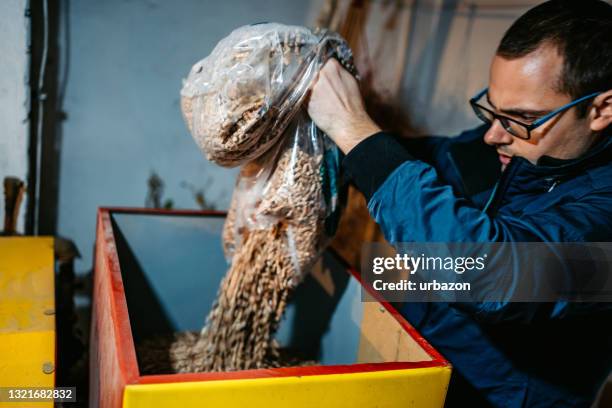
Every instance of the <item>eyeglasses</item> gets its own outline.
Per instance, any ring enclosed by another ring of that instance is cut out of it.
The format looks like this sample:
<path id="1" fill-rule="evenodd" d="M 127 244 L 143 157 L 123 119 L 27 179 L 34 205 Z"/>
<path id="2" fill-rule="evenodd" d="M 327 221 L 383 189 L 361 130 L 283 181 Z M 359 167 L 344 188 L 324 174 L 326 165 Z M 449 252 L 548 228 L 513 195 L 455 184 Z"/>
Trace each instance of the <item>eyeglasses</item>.
<path id="1" fill-rule="evenodd" d="M 492 124 L 495 119 L 499 120 L 505 130 L 512 135 L 528 141 L 531 137 L 531 131 L 540 126 L 558 114 L 563 112 L 586 100 L 596 97 L 600 92 L 590 94 L 575 100 L 541 117 L 530 124 L 526 124 L 506 116 L 500 115 L 493 111 L 479 104 L 478 101 L 488 92 L 488 88 L 485 88 L 472 98 L 469 101 L 477 117 L 487 124 Z"/>

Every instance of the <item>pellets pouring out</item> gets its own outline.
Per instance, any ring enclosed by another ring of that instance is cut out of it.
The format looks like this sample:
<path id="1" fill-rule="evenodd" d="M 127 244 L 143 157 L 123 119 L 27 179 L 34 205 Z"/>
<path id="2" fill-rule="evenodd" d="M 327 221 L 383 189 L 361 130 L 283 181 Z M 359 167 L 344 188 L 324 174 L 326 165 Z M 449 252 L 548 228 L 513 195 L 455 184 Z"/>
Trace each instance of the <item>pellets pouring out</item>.
<path id="1" fill-rule="evenodd" d="M 220 42 L 209 56 L 194 65 L 181 91 L 181 105 L 185 121 L 192 135 L 209 160 L 226 167 L 241 166 L 223 232 L 223 246 L 230 265 L 201 334 L 177 334 L 170 348 L 172 369 L 177 372 L 226 371 L 280 366 L 287 363 L 274 337 L 291 293 L 318 258 L 336 227 L 340 214 L 343 190 L 339 178 L 339 152 L 332 142 L 316 127 L 305 112 L 304 100 L 319 70 L 329 58 L 336 58 L 354 74 L 351 50 L 340 36 L 332 32 L 312 30 L 302 27 L 267 23 L 241 27 Z"/>

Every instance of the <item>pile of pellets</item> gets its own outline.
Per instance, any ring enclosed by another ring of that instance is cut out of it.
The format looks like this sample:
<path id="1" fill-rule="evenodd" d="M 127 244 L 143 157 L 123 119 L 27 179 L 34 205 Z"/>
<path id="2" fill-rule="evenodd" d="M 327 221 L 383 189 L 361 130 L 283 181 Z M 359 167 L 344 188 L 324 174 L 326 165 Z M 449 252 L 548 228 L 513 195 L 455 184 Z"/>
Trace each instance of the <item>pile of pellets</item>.
<path id="1" fill-rule="evenodd" d="M 274 338 L 290 295 L 320 254 L 326 242 L 324 231 L 325 212 L 321 178 L 322 152 L 303 149 L 293 143 L 286 143 L 290 134 L 295 135 L 297 122 L 309 120 L 300 105 L 313 78 L 313 62 L 321 64 L 321 35 L 302 27 L 274 25 L 268 48 L 265 44 L 257 51 L 241 52 L 239 47 L 223 47 L 221 43 L 214 69 L 218 72 L 220 63 L 233 67 L 242 64 L 255 69 L 261 58 L 275 72 L 283 72 L 285 87 L 271 96 L 270 85 L 260 81 L 220 80 L 221 91 L 209 85 L 205 92 L 182 92 L 181 106 L 184 117 L 194 138 L 210 160 L 224 166 L 242 165 L 237 185 L 223 230 L 223 244 L 226 255 L 231 256 L 231 265 L 219 288 L 216 300 L 200 333 L 178 333 L 170 339 L 144 342 L 138 351 L 143 372 L 164 371 L 159 366 L 164 360 L 173 372 L 210 372 L 265 368 L 305 363 L 285 355 Z M 340 37 L 335 36 L 326 43 L 326 58 L 334 56 L 349 69 L 354 70 L 349 48 Z M 265 186 L 257 197 L 247 197 L 239 191 L 241 183 L 258 182 L 264 180 Z M 206 75 L 217 48 L 204 64 L 194 66 L 192 83 L 198 81 L 198 74 Z M 215 82 L 208 75 L 207 84 Z M 161 358 L 169 350 L 169 357 Z"/>

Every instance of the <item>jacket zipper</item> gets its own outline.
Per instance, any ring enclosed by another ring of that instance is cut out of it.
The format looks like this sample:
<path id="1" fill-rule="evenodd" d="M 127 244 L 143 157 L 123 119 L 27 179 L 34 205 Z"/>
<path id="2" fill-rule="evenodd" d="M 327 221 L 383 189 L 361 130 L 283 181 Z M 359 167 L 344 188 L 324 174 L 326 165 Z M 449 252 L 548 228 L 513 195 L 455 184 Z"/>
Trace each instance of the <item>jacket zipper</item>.
<path id="1" fill-rule="evenodd" d="M 483 211 L 490 215 L 494 215 L 496 213 L 499 206 L 511 180 L 516 172 L 516 170 L 518 167 L 517 162 L 513 160 L 509 164 L 498 181 L 495 185 L 490 197 L 485 206 Z"/>
<path id="2" fill-rule="evenodd" d="M 500 183 L 499 180 L 495 183 L 495 184 L 491 193 L 483 209 L 483 212 L 487 212 L 494 199 L 495 195 Z"/>
<path id="3" fill-rule="evenodd" d="M 560 180 L 556 179 L 558 180 L 553 180 L 553 182 L 547 191 L 548 192 L 552 192 L 555 187 L 560 183 Z"/>

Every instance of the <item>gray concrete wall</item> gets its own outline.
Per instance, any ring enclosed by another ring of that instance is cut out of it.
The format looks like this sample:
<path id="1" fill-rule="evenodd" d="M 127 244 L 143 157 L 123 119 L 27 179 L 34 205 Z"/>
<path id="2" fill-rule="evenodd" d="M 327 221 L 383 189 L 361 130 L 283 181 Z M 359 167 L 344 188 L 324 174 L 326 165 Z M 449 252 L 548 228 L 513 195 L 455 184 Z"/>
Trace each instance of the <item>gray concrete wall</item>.
<path id="1" fill-rule="evenodd" d="M 29 126 L 27 119 L 29 108 L 29 88 L 27 84 L 27 76 L 29 69 L 29 58 L 26 52 L 29 38 L 29 21 L 25 16 L 26 0 L 1 0 L 0 5 L 0 190 L 2 189 L 1 182 L 6 176 L 15 176 L 25 181 L 27 176 L 27 152 L 29 133 Z M 23 232 L 25 209 L 25 201 L 21 208 L 21 214 L 18 224 L 18 230 Z M 0 192 L 0 222 L 4 220 L 4 197 Z"/>
<path id="2" fill-rule="evenodd" d="M 205 197 L 221 209 L 228 207 L 236 172 L 221 168 L 206 161 L 185 128 L 179 109 L 179 92 L 182 80 L 194 63 L 208 54 L 219 40 L 241 25 L 264 21 L 304 24 L 309 8 L 309 1 L 261 0 L 183 0 L 179 1 L 131 0 L 79 0 L 70 2 L 68 15 L 70 31 L 69 73 L 64 108 L 68 116 L 63 124 L 62 135 L 58 234 L 74 239 L 84 258 L 76 264 L 78 270 L 83 271 L 91 267 L 97 206 L 144 206 L 147 189 L 147 180 L 152 170 L 158 173 L 165 183 L 164 199 L 169 198 L 180 208 L 198 208 L 191 192 L 180 184 L 186 182 L 198 188 L 206 188 Z M 60 47 L 66 47 L 64 35 L 60 32 Z"/>

